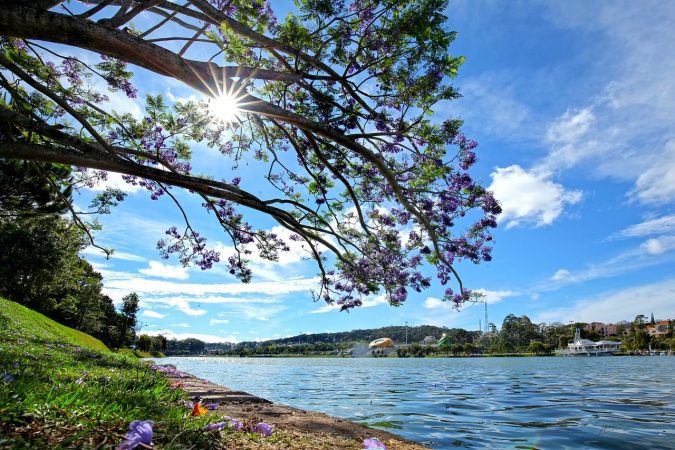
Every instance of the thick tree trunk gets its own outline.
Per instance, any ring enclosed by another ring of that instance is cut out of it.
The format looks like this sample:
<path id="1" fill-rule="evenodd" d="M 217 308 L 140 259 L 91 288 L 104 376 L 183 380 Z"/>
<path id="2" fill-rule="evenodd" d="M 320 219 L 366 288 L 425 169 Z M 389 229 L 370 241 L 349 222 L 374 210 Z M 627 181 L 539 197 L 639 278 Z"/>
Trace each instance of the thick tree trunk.
<path id="1" fill-rule="evenodd" d="M 116 58 L 162 75 L 175 78 L 207 95 L 212 95 L 222 89 L 224 80 L 234 77 L 289 81 L 294 82 L 300 79 L 301 75 L 244 67 L 221 67 L 213 63 L 196 61 L 181 57 L 171 51 L 122 30 L 105 26 L 93 21 L 25 6 L 11 1 L 0 2 L 0 35 L 11 37 L 41 40 L 75 46 Z"/>

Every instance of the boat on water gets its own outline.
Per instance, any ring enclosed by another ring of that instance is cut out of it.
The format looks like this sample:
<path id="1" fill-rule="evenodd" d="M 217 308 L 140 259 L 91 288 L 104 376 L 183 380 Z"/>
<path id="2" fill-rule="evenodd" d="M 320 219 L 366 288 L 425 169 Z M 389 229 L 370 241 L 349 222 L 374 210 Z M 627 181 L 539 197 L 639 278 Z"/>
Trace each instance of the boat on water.
<path id="1" fill-rule="evenodd" d="M 577 328 L 575 334 L 574 341 L 568 344 L 567 348 L 556 350 L 556 355 L 567 356 L 610 356 L 621 353 L 621 343 L 617 341 L 593 341 L 581 338 L 580 328 Z"/>

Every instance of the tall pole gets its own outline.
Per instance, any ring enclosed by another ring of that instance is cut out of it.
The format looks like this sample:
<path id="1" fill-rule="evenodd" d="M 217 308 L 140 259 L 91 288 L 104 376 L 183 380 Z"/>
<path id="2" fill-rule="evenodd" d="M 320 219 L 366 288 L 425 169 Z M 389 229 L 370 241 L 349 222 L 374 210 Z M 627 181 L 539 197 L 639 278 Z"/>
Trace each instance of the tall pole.
<path id="1" fill-rule="evenodd" d="M 405 329 L 405 342 L 407 348 L 408 342 L 408 321 L 406 321 L 405 324 L 406 328 Z"/>
<path id="2" fill-rule="evenodd" d="M 488 317 L 487 306 L 487 302 L 485 299 L 484 303 L 485 307 L 485 332 L 487 333 L 489 332 L 488 323 Z"/>

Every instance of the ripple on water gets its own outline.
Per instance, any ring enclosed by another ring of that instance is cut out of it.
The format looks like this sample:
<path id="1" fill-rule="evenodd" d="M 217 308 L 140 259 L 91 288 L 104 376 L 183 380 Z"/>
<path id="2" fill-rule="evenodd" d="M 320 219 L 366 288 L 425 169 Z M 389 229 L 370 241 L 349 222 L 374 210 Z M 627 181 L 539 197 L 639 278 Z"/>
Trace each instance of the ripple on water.
<path id="1" fill-rule="evenodd" d="M 232 388 L 247 391 L 274 401 L 302 408 L 317 410 L 387 430 L 439 449 L 453 448 L 602 449 L 674 449 L 675 438 L 675 358 L 650 358 L 648 365 L 642 358 L 614 357 L 609 358 L 488 358 L 446 359 L 314 359 L 166 358 L 165 362 L 176 364 L 178 368 Z"/>

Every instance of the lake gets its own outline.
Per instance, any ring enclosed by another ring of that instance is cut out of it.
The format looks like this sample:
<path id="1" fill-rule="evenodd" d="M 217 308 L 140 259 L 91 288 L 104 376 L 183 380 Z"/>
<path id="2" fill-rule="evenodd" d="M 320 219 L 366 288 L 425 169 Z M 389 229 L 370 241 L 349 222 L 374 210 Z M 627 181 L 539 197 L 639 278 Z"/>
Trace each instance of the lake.
<path id="1" fill-rule="evenodd" d="M 455 448 L 624 449 L 675 449 L 675 357 L 651 357 L 435 358 L 431 359 L 367 358 L 158 358 L 161 363 L 174 364 L 180 369 L 231 388 L 245 391 L 273 401 L 304 409 L 315 410 L 386 430 L 437 449 Z"/>

